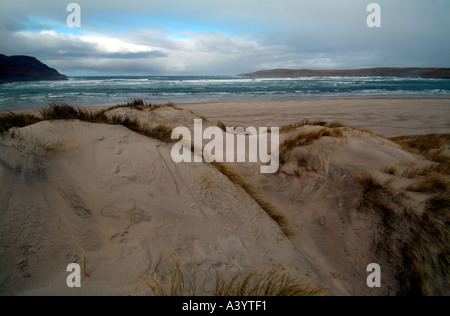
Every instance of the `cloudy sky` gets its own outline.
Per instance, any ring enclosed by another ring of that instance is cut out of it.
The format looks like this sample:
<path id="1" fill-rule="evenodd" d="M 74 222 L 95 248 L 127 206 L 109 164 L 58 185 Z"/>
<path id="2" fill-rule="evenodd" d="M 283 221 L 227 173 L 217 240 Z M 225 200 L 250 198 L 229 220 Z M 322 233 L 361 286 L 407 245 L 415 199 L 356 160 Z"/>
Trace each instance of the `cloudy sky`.
<path id="1" fill-rule="evenodd" d="M 0 0 L 0 53 L 7 55 L 29 55 L 34 56 L 63 73 L 71 76 L 82 75 L 232 75 L 264 69 L 281 68 L 339 69 L 387 66 L 396 67 L 450 67 L 450 0 L 176 0 L 66 0 Z M 369 14 L 366 9 L 370 2 L 377 2 L 381 7 L 381 28 L 369 28 L 365 22 Z M 68 28 L 66 21 L 70 13 L 65 10 L 70 2 L 77 2 L 81 8 L 81 28 Z"/>

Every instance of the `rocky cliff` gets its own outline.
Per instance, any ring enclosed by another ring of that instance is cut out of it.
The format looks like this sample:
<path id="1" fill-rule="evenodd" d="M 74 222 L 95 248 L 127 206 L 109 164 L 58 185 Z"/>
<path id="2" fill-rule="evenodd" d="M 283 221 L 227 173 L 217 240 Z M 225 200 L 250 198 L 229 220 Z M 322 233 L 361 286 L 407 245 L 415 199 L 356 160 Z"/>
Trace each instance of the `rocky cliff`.
<path id="1" fill-rule="evenodd" d="M 0 83 L 14 82 L 19 81 L 32 81 L 55 80 L 67 80 L 66 76 L 61 74 L 56 70 L 49 67 L 33 57 L 25 56 L 12 56 L 10 57 L 0 54 Z"/>

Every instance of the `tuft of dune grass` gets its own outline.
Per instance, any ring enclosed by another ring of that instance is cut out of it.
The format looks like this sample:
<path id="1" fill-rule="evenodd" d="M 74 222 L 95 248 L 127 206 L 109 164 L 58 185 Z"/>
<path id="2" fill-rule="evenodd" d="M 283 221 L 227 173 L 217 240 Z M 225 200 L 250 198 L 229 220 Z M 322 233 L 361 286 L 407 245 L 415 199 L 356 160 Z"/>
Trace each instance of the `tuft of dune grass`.
<path id="1" fill-rule="evenodd" d="M 429 175 L 424 179 L 416 183 L 412 184 L 405 188 L 409 191 L 428 193 L 434 193 L 445 192 L 448 188 L 448 181 L 439 175 L 433 174 L 434 175 Z"/>
<path id="2" fill-rule="evenodd" d="M 395 175 L 397 173 L 397 169 L 393 166 L 386 166 L 379 169 L 384 173 L 391 175 Z"/>
<path id="3" fill-rule="evenodd" d="M 217 126 L 223 130 L 224 132 L 228 131 L 226 129 L 226 126 L 223 122 L 219 121 L 217 122 Z"/>
<path id="4" fill-rule="evenodd" d="M 223 278 L 220 274 L 217 279 L 216 286 L 212 295 L 215 296 L 287 296 L 319 296 L 323 294 L 322 289 L 313 287 L 309 284 L 305 283 L 299 278 L 291 278 L 287 272 L 279 269 L 273 269 L 269 270 L 252 270 L 245 273 L 239 273 L 228 279 Z"/>
<path id="5" fill-rule="evenodd" d="M 432 169 L 436 172 L 440 173 L 444 175 L 450 175 L 450 157 L 446 155 L 438 154 L 429 154 L 425 156 L 427 157 L 426 158 L 432 161 L 437 163 L 438 165 L 433 167 Z"/>
<path id="6" fill-rule="evenodd" d="M 432 149 L 437 149 L 446 144 L 450 143 L 450 134 L 429 134 L 427 135 L 423 135 L 403 136 L 390 138 L 390 140 L 400 144 L 406 149 L 409 150 L 413 149 L 421 153 L 425 154 L 429 153 Z"/>
<path id="7" fill-rule="evenodd" d="M 334 137 L 338 138 L 343 137 L 343 131 L 337 128 L 329 128 L 327 127 L 317 131 L 301 132 L 286 140 L 280 145 L 280 163 L 284 163 L 286 162 L 289 151 L 296 147 L 301 147 L 309 145 L 323 137 Z"/>
<path id="8" fill-rule="evenodd" d="M 0 135 L 2 135 L 6 133 L 12 128 L 20 128 L 35 124 L 43 120 L 33 115 L 25 114 L 20 114 L 8 113 L 8 114 L 0 116 Z"/>
<path id="9" fill-rule="evenodd" d="M 142 135 L 160 140 L 166 142 L 171 142 L 171 129 L 163 125 L 160 125 L 154 128 L 148 128 L 143 126 L 139 123 L 137 119 L 131 119 L 127 117 L 123 118 L 123 117 L 112 116 L 110 124 L 117 125 L 121 125 L 133 131 Z"/>
<path id="10" fill-rule="evenodd" d="M 40 111 L 43 120 L 79 120 L 94 123 L 108 123 L 108 119 L 106 116 L 104 111 L 95 112 L 93 111 L 83 110 L 63 103 L 55 104 L 50 104 L 48 108 L 45 108 Z"/>
<path id="11" fill-rule="evenodd" d="M 321 126 L 329 128 L 333 128 L 348 127 L 348 126 L 340 122 L 335 121 L 333 122 L 328 122 L 320 120 L 311 121 L 308 119 L 304 119 L 303 121 L 296 123 L 286 125 L 279 128 L 279 133 L 281 134 L 286 133 L 301 127 L 308 126 Z"/>
<path id="12" fill-rule="evenodd" d="M 280 268 L 264 269 L 255 269 L 244 272 L 236 273 L 227 279 L 221 274 L 216 276 L 216 283 L 214 289 L 210 292 L 209 296 L 238 296 L 242 297 L 249 296 L 318 296 L 323 295 L 324 291 L 319 287 L 314 287 L 297 277 L 292 277 L 285 271 Z M 158 274 L 142 280 L 150 289 L 154 296 L 195 296 L 199 290 L 197 284 L 195 277 L 183 270 L 178 262 L 170 262 L 169 265 L 168 277 L 164 275 Z"/>
<path id="13" fill-rule="evenodd" d="M 143 278 L 142 280 L 151 290 L 154 296 L 195 296 L 197 288 L 196 287 L 195 281 L 191 280 L 190 284 L 186 284 L 186 280 L 183 272 L 181 268 L 179 263 L 175 261 L 171 261 L 169 264 L 169 272 L 168 270 L 169 277 L 169 281 L 167 286 L 163 280 L 165 277 L 161 275 L 154 275 L 148 278 Z"/>
<path id="14" fill-rule="evenodd" d="M 429 134 L 427 135 L 421 135 L 405 136 L 390 138 L 390 140 L 397 143 L 402 146 L 405 150 L 422 156 L 427 159 L 439 164 L 438 166 L 434 167 L 435 171 L 446 175 L 450 175 L 450 157 L 446 155 L 441 154 L 441 151 L 444 146 L 450 146 L 450 134 Z"/>
<path id="15" fill-rule="evenodd" d="M 132 101 L 125 104 L 116 105 L 116 106 L 109 107 L 105 112 L 108 111 L 120 108 L 128 108 L 135 109 L 140 111 L 149 110 L 153 111 L 154 110 L 165 107 L 170 107 L 179 110 L 183 110 L 175 104 L 170 102 L 160 105 L 155 105 L 150 103 L 146 103 L 141 99 L 136 99 Z"/>
<path id="16" fill-rule="evenodd" d="M 364 194 L 377 194 L 378 191 L 383 189 L 383 187 L 382 186 L 374 176 L 368 172 L 364 170 L 365 171 L 362 171 L 356 175 L 359 180 L 361 186 Z"/>
<path id="17" fill-rule="evenodd" d="M 412 236 L 401 245 L 400 250 L 403 259 L 402 268 L 398 270 L 397 277 L 402 285 L 401 295 L 449 295 L 450 289 L 450 285 L 448 281 L 450 278 L 450 256 L 449 233 L 450 215 L 448 211 L 450 208 L 450 198 L 448 194 L 447 196 L 437 196 L 430 198 L 427 202 L 427 207 L 424 213 L 420 216 L 412 217 L 410 232 Z"/>

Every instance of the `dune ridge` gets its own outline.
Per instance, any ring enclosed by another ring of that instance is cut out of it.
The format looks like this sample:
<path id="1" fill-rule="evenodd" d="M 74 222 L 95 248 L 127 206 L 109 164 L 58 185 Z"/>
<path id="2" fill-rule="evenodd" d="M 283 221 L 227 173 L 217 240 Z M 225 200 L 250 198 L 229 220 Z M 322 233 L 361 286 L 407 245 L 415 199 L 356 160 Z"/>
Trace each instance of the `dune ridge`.
<path id="1" fill-rule="evenodd" d="M 307 120 L 281 128 L 281 148 L 283 156 L 278 174 L 260 174 L 258 163 L 223 163 L 231 170 L 289 219 L 295 234 L 287 235 L 246 189 L 209 163 L 174 164 L 170 156 L 171 143 L 166 133 L 177 126 L 191 127 L 194 118 L 203 117 L 205 126 L 214 126 L 215 117 L 209 119 L 188 106 L 151 106 L 138 103 L 97 111 L 55 108 L 35 114 L 0 115 L 2 138 L 0 144 L 1 217 L 0 236 L 1 253 L 0 294 L 5 295 L 55 294 L 60 295 L 155 295 L 148 281 L 162 275 L 161 285 L 168 290 L 171 260 L 186 279 L 195 279 L 196 295 L 212 295 L 217 289 L 217 276 L 221 275 L 224 280 L 247 271 L 278 268 L 304 283 L 308 294 L 347 295 L 448 294 L 444 262 L 448 259 L 447 230 L 448 210 L 448 138 L 442 136 L 429 148 L 413 147 L 420 142 L 435 137 L 388 139 L 368 131 L 343 124 Z M 65 267 L 74 261 L 83 267 L 83 280 L 81 289 L 67 289 Z M 367 288 L 365 266 L 376 261 L 383 267 L 383 287 Z M 408 264 L 411 274 L 401 273 L 400 266 Z M 413 234 L 407 229 L 415 226 Z"/>

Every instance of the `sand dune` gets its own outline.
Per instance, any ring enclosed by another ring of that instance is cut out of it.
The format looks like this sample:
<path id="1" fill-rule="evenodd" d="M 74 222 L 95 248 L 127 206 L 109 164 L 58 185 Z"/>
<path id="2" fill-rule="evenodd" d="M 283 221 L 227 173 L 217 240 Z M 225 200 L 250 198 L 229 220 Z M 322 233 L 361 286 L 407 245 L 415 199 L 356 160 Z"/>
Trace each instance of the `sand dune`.
<path id="1" fill-rule="evenodd" d="M 81 294 L 147 294 L 151 290 L 136 280 L 150 274 L 175 256 L 183 263 L 191 265 L 208 290 L 217 271 L 240 271 L 248 267 L 278 264 L 291 266 L 300 259 L 290 241 L 282 235 L 279 228 L 242 189 L 235 186 L 216 170 L 207 164 L 178 165 L 171 162 L 169 145 L 134 133 L 122 127 L 73 122 L 44 122 L 17 131 L 18 136 L 1 143 L 2 219 L 2 294 Z M 91 278 L 83 280 L 83 288 L 78 292 L 67 289 L 65 267 L 73 260 L 85 263 Z"/>
<path id="2" fill-rule="evenodd" d="M 338 128 L 343 131 L 341 137 L 324 137 L 307 146 L 296 148 L 289 153 L 286 163 L 282 164 L 278 176 L 261 175 L 249 164 L 234 164 L 233 167 L 246 177 L 252 184 L 290 216 L 298 233 L 290 239 L 299 253 L 306 254 L 310 263 L 314 264 L 319 279 L 329 286 L 330 293 L 345 295 L 383 295 L 396 293 L 395 271 L 373 247 L 379 233 L 380 220 L 374 214 L 361 212 L 358 208 L 361 192 L 359 181 L 355 175 L 364 170 L 378 176 L 382 179 L 388 179 L 380 170 L 383 166 L 399 164 L 413 164 L 418 166 L 430 164 L 422 158 L 407 152 L 394 143 L 369 133 L 346 128 Z M 382 264 L 384 285 L 381 289 L 369 289 L 365 283 L 367 275 L 364 267 L 373 262 Z M 289 133 L 286 137 L 324 128 L 306 126 Z"/>
<path id="3" fill-rule="evenodd" d="M 196 278 L 197 294 L 209 295 L 214 288 L 218 274 L 232 275 L 247 269 L 276 266 L 321 287 L 327 295 L 393 295 L 399 293 L 398 266 L 403 258 L 399 255 L 390 256 L 378 246 L 387 233 L 376 208 L 362 202 L 365 190 L 357 176 L 363 171 L 372 175 L 387 190 L 383 196 L 396 197 L 393 211 L 398 213 L 393 228 L 392 240 L 399 243 L 410 238 L 402 217 L 407 206 L 412 218 L 423 214 L 426 203 L 435 193 L 409 191 L 405 189 L 421 180 L 421 176 L 406 176 L 407 170 L 427 168 L 436 164 L 416 154 L 404 150 L 400 145 L 371 133 L 340 125 L 330 127 L 315 125 L 300 126 L 280 135 L 281 142 L 310 133 L 318 133 L 327 128 L 334 131 L 310 142 L 281 149 L 284 158 L 277 174 L 260 174 L 258 163 L 229 163 L 245 180 L 289 218 L 296 232 L 294 236 L 286 237 L 279 226 L 246 191 L 208 163 L 173 163 L 170 154 L 172 144 L 138 134 L 122 126 L 71 121 L 47 121 L 9 131 L 0 141 L 0 257 L 0 295 L 151 295 L 152 291 L 142 280 L 157 273 L 164 274 L 171 260 L 179 263 L 185 273 Z M 177 126 L 191 127 L 198 113 L 206 116 L 205 126 L 212 126 L 219 117 L 218 107 L 191 106 L 192 112 L 165 106 L 156 110 L 124 108 L 114 109 L 105 114 L 109 117 L 129 117 L 150 128 L 163 125 L 171 129 Z M 366 266 L 374 261 L 383 267 L 383 287 L 369 289 L 366 284 Z M 67 265 L 73 262 L 79 263 L 83 269 L 82 288 L 70 290 L 66 285 Z M 223 120 L 232 125 L 233 109 L 221 108 Z M 270 126 L 281 121 L 271 120 L 261 112 L 262 117 L 255 117 L 256 122 Z M 448 293 L 446 287 L 438 284 L 429 294 Z M 394 168 L 395 172 L 382 171 L 388 166 Z M 236 124 L 246 121 L 243 116 Z"/>

